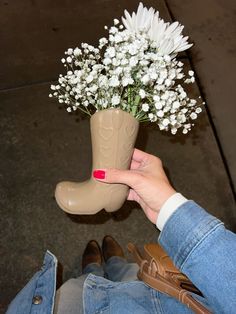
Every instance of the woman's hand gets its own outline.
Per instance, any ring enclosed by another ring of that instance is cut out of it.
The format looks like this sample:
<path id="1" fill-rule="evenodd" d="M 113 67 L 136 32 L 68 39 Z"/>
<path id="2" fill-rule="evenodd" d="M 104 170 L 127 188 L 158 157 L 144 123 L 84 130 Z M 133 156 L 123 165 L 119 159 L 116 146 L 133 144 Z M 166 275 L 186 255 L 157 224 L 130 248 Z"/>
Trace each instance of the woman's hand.
<path id="1" fill-rule="evenodd" d="M 176 192 L 170 184 L 168 179 L 164 171 L 161 160 L 158 158 L 135 148 L 132 158 L 130 170 L 108 169 L 96 169 L 94 172 L 94 178 L 100 181 L 108 183 L 122 183 L 128 185 L 130 188 L 129 194 L 127 199 L 138 202 L 144 211 L 148 219 L 155 224 L 161 207 L 169 197 L 176 193 Z"/>

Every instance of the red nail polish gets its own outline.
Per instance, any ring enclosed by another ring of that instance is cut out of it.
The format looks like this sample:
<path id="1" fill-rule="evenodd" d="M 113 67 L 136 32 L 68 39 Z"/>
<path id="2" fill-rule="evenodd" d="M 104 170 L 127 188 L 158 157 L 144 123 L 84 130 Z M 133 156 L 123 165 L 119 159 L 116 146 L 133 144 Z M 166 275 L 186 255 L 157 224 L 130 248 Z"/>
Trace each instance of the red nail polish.
<path id="1" fill-rule="evenodd" d="M 105 171 L 103 170 L 94 170 L 93 173 L 93 177 L 97 179 L 105 179 Z"/>

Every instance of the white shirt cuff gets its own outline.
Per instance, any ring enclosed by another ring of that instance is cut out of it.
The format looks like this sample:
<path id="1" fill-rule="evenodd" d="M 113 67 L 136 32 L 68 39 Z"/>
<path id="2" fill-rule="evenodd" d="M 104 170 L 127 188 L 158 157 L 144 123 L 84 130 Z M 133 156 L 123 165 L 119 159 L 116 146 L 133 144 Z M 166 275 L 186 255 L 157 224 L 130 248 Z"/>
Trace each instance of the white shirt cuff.
<path id="1" fill-rule="evenodd" d="M 161 232 L 165 224 L 172 214 L 182 205 L 186 202 L 188 201 L 183 195 L 179 193 L 176 193 L 170 197 L 163 205 L 160 210 L 156 223 L 157 228 L 158 228 Z"/>

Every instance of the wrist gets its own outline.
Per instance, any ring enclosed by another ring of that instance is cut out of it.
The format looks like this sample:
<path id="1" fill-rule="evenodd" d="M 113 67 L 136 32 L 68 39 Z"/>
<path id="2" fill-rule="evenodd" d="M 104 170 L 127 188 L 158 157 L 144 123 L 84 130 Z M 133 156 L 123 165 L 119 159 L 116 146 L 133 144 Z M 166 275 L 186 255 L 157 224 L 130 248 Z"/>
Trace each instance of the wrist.
<path id="1" fill-rule="evenodd" d="M 159 202 L 160 200 L 159 205 L 158 212 L 160 213 L 161 210 L 164 205 L 168 200 L 171 197 L 178 192 L 176 191 L 170 186 L 171 187 L 165 188 L 165 189 L 162 193 L 160 197 L 159 198 Z"/>
<path id="2" fill-rule="evenodd" d="M 159 214 L 157 217 L 156 224 L 157 227 L 161 232 L 164 227 L 164 226 L 172 214 L 182 205 L 186 202 L 188 201 L 183 195 L 174 191 L 170 196 L 163 204 L 160 209 Z"/>

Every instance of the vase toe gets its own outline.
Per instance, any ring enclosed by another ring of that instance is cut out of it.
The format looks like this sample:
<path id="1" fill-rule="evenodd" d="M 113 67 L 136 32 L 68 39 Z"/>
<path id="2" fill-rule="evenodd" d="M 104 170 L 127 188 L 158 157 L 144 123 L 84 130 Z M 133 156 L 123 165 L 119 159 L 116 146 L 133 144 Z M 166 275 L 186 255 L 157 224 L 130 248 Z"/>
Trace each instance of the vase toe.
<path id="1" fill-rule="evenodd" d="M 70 214 L 94 214 L 101 210 L 103 207 L 101 203 L 101 199 L 99 196 L 99 192 L 96 186 L 98 184 L 89 180 L 80 183 L 72 182 L 67 181 L 58 183 L 56 187 L 55 194 L 56 201 L 60 208 L 64 211 Z M 101 196 L 103 194 L 100 188 Z"/>
<path id="2" fill-rule="evenodd" d="M 71 182 L 61 182 L 57 184 L 55 191 L 55 197 L 56 201 L 62 210 L 66 211 L 70 208 L 69 203 L 68 193 L 70 193 L 72 186 L 70 183 Z"/>

